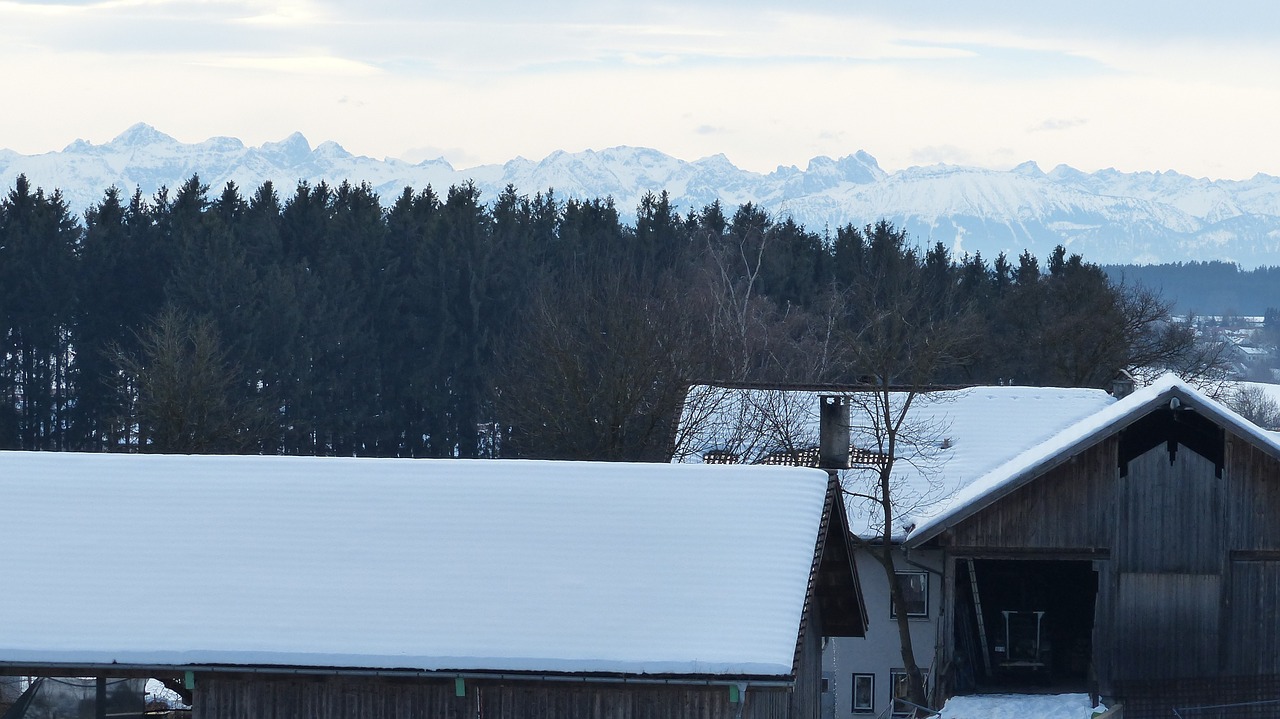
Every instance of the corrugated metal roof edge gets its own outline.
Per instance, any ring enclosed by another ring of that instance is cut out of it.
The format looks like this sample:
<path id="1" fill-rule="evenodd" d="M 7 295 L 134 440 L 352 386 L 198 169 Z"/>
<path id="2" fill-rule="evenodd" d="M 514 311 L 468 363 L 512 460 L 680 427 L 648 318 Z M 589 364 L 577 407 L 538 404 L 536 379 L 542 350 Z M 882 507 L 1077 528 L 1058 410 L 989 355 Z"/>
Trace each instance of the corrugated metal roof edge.
<path id="1" fill-rule="evenodd" d="M 974 485 L 993 475 L 1009 475 L 988 490 L 952 509 L 943 512 L 920 523 L 901 543 L 908 548 L 917 548 L 1048 471 L 1069 461 L 1071 457 L 1141 418 L 1148 412 L 1176 397 L 1182 402 L 1198 406 L 1238 434 L 1254 439 L 1258 446 L 1280 460 L 1280 442 L 1268 433 L 1170 373 L 1156 380 L 1152 385 L 1129 396 L 1101 411 L 1102 419 L 1097 415 L 1082 420 L 1058 433 L 1038 446 L 1052 445 L 1057 440 L 1092 424 L 1098 425 L 1050 454 L 1034 458 L 1026 458 L 1025 453 L 975 480 Z"/>
<path id="2" fill-rule="evenodd" d="M 746 683 L 753 687 L 792 688 L 795 679 L 769 675 L 655 674 L 649 675 L 603 672 L 586 672 L 576 673 L 463 670 L 383 669 L 348 667 L 181 664 L 66 663 L 28 663 L 0 662 L 0 676 L 99 676 L 126 677 L 161 676 L 189 671 L 196 673 L 281 675 L 290 676 L 357 676 L 364 677 L 530 681 L 549 681 L 591 683 L 724 686 Z"/>

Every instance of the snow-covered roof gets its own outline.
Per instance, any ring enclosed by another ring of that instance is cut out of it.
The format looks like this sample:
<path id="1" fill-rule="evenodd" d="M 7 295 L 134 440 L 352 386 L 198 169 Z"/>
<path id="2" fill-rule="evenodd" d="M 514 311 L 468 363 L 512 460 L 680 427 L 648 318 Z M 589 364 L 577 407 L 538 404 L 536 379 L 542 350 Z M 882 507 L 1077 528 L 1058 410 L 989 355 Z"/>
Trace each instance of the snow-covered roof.
<path id="1" fill-rule="evenodd" d="M 1177 398 L 1181 406 L 1193 409 L 1279 457 L 1280 444 L 1274 434 L 1261 429 L 1172 374 L 1165 374 L 1150 385 L 1075 423 L 978 477 L 958 492 L 946 508 L 920 521 L 906 542 L 910 546 L 918 546 L 953 525 L 1079 452 L 1141 418 L 1151 411 Z"/>
<path id="2" fill-rule="evenodd" d="M 550 462 L 142 455 L 0 452 L 0 548 L 0 664 L 245 665 L 503 671 L 642 673 L 790 676 L 827 488 L 827 474 L 813 469 Z"/>
<path id="3" fill-rule="evenodd" d="M 892 535 L 899 540 L 919 518 L 943 511 L 959 489 L 1074 423 L 1115 403 L 1114 397 L 1099 389 L 992 386 L 933 391 L 916 395 L 910 410 L 895 461 L 893 482 L 897 519 Z M 699 462 L 707 451 L 726 450 L 748 462 L 780 442 L 779 435 L 790 435 L 782 442 L 804 447 L 818 445 L 820 394 L 843 394 L 850 397 L 851 444 L 858 449 L 874 450 L 880 445 L 864 404 L 866 395 L 855 391 L 738 389 L 700 386 L 691 389 L 682 420 L 679 462 Z M 877 506 L 855 496 L 847 496 L 851 530 L 862 536 L 878 535 L 883 523 Z M 863 468 L 841 473 L 845 491 L 874 493 L 877 471 Z M 903 402 L 906 394 L 894 393 L 892 402 Z"/>

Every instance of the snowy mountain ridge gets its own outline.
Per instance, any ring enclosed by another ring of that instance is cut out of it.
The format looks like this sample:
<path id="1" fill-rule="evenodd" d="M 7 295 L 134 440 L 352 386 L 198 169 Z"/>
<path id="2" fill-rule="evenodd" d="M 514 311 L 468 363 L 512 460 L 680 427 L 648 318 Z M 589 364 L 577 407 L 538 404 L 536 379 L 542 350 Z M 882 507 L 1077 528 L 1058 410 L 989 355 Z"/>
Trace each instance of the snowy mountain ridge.
<path id="1" fill-rule="evenodd" d="M 29 156 L 0 149 L 0 175 L 8 187 L 22 173 L 36 186 L 60 189 L 73 212 L 80 212 L 101 200 L 104 189 L 114 184 L 129 195 L 136 188 L 149 197 L 162 187 L 176 187 L 196 173 L 214 194 L 231 181 L 247 196 L 269 179 L 285 200 L 297 182 L 368 182 L 388 203 L 405 188 L 446 187 L 471 181 L 490 199 L 509 184 L 526 195 L 553 189 L 559 198 L 613 197 L 625 221 L 633 221 L 635 209 L 644 193 L 666 190 L 682 214 L 719 200 L 729 213 L 747 201 L 823 233 L 849 223 L 860 227 L 884 218 L 904 228 L 924 246 L 940 241 L 958 254 L 979 252 L 990 261 L 1001 251 L 1015 255 L 1026 249 L 1043 258 L 1059 243 L 1097 263 L 1147 263 L 1199 260 L 1232 260 L 1246 267 L 1280 264 L 1280 178 L 1259 174 L 1245 181 L 1198 179 L 1175 172 L 1125 173 L 1110 169 L 1088 174 L 1062 164 L 1046 172 L 1031 161 L 1007 171 L 948 165 L 916 166 L 888 174 L 863 150 L 841 158 L 814 157 L 804 169 L 784 165 L 766 175 L 739 169 L 721 154 L 687 162 L 651 149 L 626 146 L 572 153 L 557 151 L 537 162 L 518 157 L 503 164 L 457 169 L 441 158 L 417 163 L 352 155 L 335 142 L 313 146 L 299 133 L 254 148 L 230 137 L 214 137 L 199 143 L 183 143 L 141 122 L 100 146 L 78 139 L 61 151 Z"/>

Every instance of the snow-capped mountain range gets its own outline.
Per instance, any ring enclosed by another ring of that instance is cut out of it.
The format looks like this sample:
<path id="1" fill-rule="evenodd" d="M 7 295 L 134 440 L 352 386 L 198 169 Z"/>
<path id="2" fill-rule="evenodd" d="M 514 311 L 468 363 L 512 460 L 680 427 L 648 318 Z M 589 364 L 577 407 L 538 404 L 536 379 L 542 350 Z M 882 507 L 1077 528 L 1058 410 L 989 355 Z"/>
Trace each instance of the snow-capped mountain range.
<path id="1" fill-rule="evenodd" d="M 739 169 L 721 154 L 687 162 L 648 148 L 622 147 L 576 153 L 556 152 L 539 161 L 517 158 L 503 164 L 456 169 L 441 158 L 416 164 L 352 155 L 332 141 L 313 147 L 300 133 L 253 148 L 226 136 L 186 145 L 146 124 L 137 124 L 101 146 L 78 139 L 61 151 L 31 156 L 0 149 L 0 175 L 8 187 L 20 173 L 46 190 L 60 189 L 74 212 L 83 211 L 99 200 L 109 185 L 151 196 L 162 186 L 175 187 L 196 174 L 217 193 L 230 180 L 247 196 L 265 180 L 272 180 L 284 200 L 297 182 L 369 182 L 388 205 L 405 187 L 445 189 L 471 180 L 490 200 L 509 184 L 525 195 L 553 188 L 557 197 L 612 197 L 628 222 L 644 193 L 666 190 L 681 213 L 700 209 L 718 198 L 729 213 L 747 201 L 820 232 L 850 223 L 860 227 L 884 218 L 905 229 L 923 245 L 942 242 L 958 254 L 979 252 L 989 260 L 1002 251 L 1015 255 L 1027 248 L 1043 259 L 1058 243 L 1098 263 L 1149 263 L 1198 260 L 1229 260 L 1247 267 L 1280 264 L 1280 178 L 1261 174 L 1244 181 L 1198 179 L 1174 172 L 1123 173 L 1110 169 L 1088 174 L 1063 165 L 1046 172 L 1029 162 L 1008 171 L 946 165 L 921 166 L 887 174 L 871 155 L 861 151 L 839 159 L 815 157 L 804 170 L 789 165 L 764 175 Z"/>

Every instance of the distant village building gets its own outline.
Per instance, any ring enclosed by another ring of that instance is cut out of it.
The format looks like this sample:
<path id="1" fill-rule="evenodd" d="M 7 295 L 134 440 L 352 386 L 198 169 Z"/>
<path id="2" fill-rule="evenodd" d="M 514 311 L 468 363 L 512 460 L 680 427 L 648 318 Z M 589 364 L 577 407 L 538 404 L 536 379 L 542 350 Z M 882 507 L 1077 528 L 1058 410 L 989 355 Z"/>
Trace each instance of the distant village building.
<path id="1" fill-rule="evenodd" d="M 848 544 L 847 518 L 836 485 L 822 472 L 808 469 L 550 462 L 131 455 L 0 452 L 0 546 L 7 548 L 0 602 L 0 676 L 157 677 L 188 693 L 196 719 L 605 716 L 811 718 L 820 715 L 822 637 L 863 635 L 867 620 Z"/>

